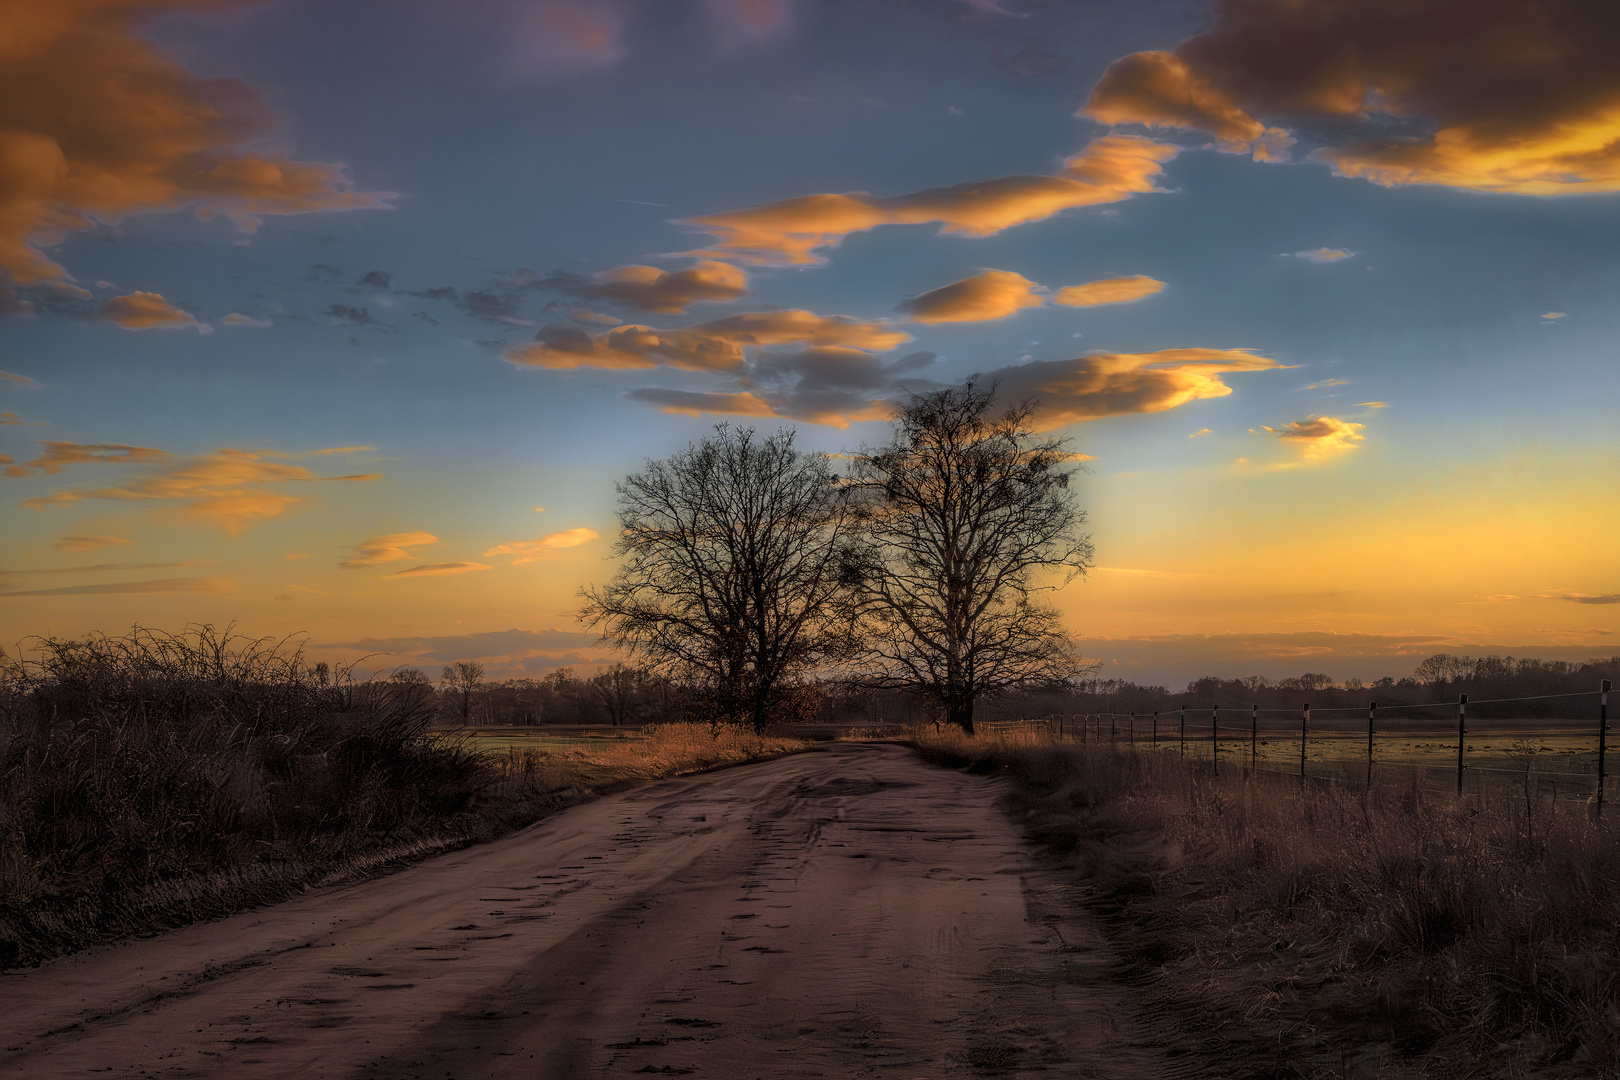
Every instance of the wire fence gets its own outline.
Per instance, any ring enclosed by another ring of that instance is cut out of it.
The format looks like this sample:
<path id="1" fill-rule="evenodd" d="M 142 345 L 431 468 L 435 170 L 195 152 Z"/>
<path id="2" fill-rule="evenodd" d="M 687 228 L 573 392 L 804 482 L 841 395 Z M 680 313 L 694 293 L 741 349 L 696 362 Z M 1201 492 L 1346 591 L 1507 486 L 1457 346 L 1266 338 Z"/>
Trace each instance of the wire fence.
<path id="1" fill-rule="evenodd" d="M 1313 709 L 1307 702 L 1291 708 L 1209 706 L 1166 709 L 1149 712 L 1061 712 L 1035 719 L 984 721 L 974 727 L 987 734 L 1021 731 L 1058 740 L 1172 753 L 1209 762 L 1217 775 L 1225 770 L 1298 776 L 1301 781 L 1366 784 L 1405 782 L 1482 796 L 1505 787 L 1521 788 L 1526 797 L 1586 800 L 1600 812 L 1608 794 L 1608 701 L 1612 683 L 1605 679 L 1597 691 L 1471 701 L 1465 693 L 1454 702 Z"/>

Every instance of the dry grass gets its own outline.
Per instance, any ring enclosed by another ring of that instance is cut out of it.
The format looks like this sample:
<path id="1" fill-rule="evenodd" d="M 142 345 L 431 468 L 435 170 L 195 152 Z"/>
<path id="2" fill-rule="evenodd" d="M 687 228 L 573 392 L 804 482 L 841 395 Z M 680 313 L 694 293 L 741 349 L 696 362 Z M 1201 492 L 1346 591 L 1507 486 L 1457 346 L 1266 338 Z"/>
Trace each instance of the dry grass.
<path id="1" fill-rule="evenodd" d="M 169 928 L 289 897 L 310 885 L 352 879 L 507 832 L 614 785 L 782 754 L 800 744 L 704 727 L 669 728 L 592 751 L 496 756 L 430 730 L 436 708 L 425 685 L 406 680 L 355 683 L 306 666 L 297 648 L 200 627 L 176 636 L 139 630 L 125 637 L 37 641 L 27 662 L 0 667 L 0 967 L 29 964 L 96 943 Z"/>
<path id="2" fill-rule="evenodd" d="M 918 751 L 934 761 L 982 771 L 1004 770 L 1031 834 L 1075 864 L 1146 993 L 1174 1020 L 1175 1040 L 1233 1075 L 1264 1077 L 1620 1076 L 1620 836 L 1583 812 L 1557 811 L 1503 795 L 1487 803 L 1428 794 L 1417 784 L 1365 791 L 1268 777 L 1245 779 L 1235 767 L 1217 781 L 1206 763 L 1184 762 L 1173 755 L 1055 744 L 1016 735 L 978 739 L 921 734 Z"/>
<path id="3" fill-rule="evenodd" d="M 507 785 L 520 792 L 533 789 L 554 792 L 578 790 L 601 790 L 630 782 L 670 777 L 776 757 L 802 749 L 807 745 L 799 740 L 758 734 L 741 727 L 674 723 L 649 727 L 644 738 L 592 740 L 598 744 L 558 750 L 513 749 L 503 754 L 488 754 L 486 760 L 501 773 L 503 789 Z"/>

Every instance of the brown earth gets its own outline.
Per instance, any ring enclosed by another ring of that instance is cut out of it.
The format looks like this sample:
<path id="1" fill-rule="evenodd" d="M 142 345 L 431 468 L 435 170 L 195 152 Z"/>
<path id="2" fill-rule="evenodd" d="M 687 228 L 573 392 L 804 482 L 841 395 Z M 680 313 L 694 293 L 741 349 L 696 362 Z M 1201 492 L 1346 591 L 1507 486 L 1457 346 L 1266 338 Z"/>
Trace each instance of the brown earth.
<path id="1" fill-rule="evenodd" d="M 654 783 L 563 812 L 504 840 L 444 856 L 363 884 L 312 892 L 281 905 L 0 976 L 0 1076 L 567 1078 L 656 1073 L 717 1077 L 943 1077 L 1021 1074 L 1136 1080 L 1180 1073 L 1135 1020 L 1131 992 L 1110 979 L 1111 955 L 1062 874 L 1041 864 L 996 805 L 996 782 L 924 765 L 898 746 L 841 743 L 820 751 L 691 778 Z"/>

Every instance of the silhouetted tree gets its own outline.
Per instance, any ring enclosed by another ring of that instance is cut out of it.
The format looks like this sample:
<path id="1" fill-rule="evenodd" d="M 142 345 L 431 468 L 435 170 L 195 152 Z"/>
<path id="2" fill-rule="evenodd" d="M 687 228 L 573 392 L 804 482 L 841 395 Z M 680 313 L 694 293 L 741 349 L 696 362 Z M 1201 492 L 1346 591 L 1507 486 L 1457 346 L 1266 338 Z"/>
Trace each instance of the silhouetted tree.
<path id="1" fill-rule="evenodd" d="M 788 686 L 830 653 L 836 640 L 829 604 L 839 585 L 839 553 L 849 539 L 848 503 L 824 455 L 799 452 L 789 429 L 760 440 L 754 431 L 720 424 L 712 434 L 663 461 L 652 461 L 617 485 L 621 531 L 614 553 L 624 560 L 610 584 L 585 590 L 584 620 L 655 673 L 697 687 L 717 716 L 763 727 Z"/>
<path id="2" fill-rule="evenodd" d="M 609 715 L 610 721 L 614 726 L 620 726 L 631 716 L 637 703 L 645 674 L 639 669 L 619 663 L 591 679 L 590 684 L 602 702 Z"/>
<path id="3" fill-rule="evenodd" d="M 441 688 L 461 695 L 461 711 L 463 722 L 467 722 L 470 718 L 471 697 L 482 681 L 484 674 L 484 667 L 475 661 L 458 661 L 444 667 L 441 674 Z"/>
<path id="4" fill-rule="evenodd" d="M 984 695 L 1012 688 L 1048 687 L 1064 683 L 1083 670 L 1055 610 L 1037 603 L 1038 575 L 1058 575 L 1058 587 L 1090 567 L 1092 546 L 1080 529 L 1086 517 L 1075 501 L 1067 440 L 1038 438 L 1032 426 L 1036 405 L 1026 402 L 993 415 L 995 388 L 969 380 L 966 384 L 911 396 L 894 419 L 891 442 L 856 457 L 851 476 L 861 494 L 862 540 L 845 569 L 854 620 L 865 647 L 864 676 L 871 686 L 909 690 L 936 700 L 948 721 L 972 732 L 975 702 Z"/>

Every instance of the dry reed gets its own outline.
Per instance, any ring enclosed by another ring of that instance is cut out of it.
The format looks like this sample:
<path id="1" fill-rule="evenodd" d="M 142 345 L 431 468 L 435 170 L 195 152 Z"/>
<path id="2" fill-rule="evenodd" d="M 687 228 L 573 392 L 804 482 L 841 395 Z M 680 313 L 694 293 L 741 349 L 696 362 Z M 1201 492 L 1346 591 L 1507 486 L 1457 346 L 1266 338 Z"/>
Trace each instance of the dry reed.
<path id="1" fill-rule="evenodd" d="M 1004 774 L 1031 835 L 1074 863 L 1124 955 L 1124 974 L 1140 980 L 1157 1008 L 1174 1020 L 1172 1039 L 1232 1075 L 1267 1077 L 1615 1076 L 1620 1065 L 1620 836 L 1582 810 L 1551 811 L 1505 793 L 1486 802 L 1429 795 L 1416 783 L 1367 791 L 1231 771 L 1217 780 L 1206 762 L 1186 762 L 1172 754 L 1084 747 L 1015 734 L 976 739 L 927 732 L 918 736 L 918 751 L 936 762 Z"/>

